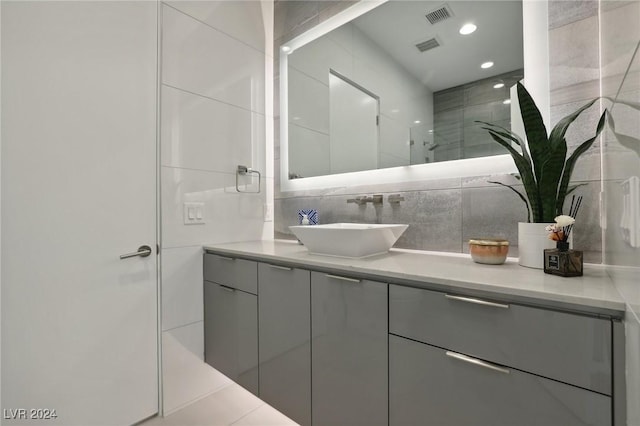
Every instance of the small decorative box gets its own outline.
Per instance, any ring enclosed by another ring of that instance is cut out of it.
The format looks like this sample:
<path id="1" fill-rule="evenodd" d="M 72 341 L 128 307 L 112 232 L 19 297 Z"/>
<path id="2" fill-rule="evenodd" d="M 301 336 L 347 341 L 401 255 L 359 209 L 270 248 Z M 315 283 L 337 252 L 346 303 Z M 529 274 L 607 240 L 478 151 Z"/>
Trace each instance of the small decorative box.
<path id="1" fill-rule="evenodd" d="M 306 215 L 309 221 L 309 225 L 316 225 L 319 223 L 317 210 L 313 209 L 303 209 L 298 211 L 298 224 L 302 226 L 302 221 L 304 216 Z"/>
<path id="2" fill-rule="evenodd" d="M 558 240 L 556 249 L 544 249 L 544 272 L 550 274 L 562 276 L 566 277 L 581 276 L 583 275 L 583 252 L 581 251 L 568 249 L 569 243 Z"/>

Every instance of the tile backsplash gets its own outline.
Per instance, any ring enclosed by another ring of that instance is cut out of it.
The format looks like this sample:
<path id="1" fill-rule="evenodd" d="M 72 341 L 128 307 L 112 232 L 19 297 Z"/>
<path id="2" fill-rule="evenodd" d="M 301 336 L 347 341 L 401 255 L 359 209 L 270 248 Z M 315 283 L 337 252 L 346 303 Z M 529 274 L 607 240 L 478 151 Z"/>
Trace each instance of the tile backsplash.
<path id="1" fill-rule="evenodd" d="M 453 179 L 404 184 L 365 186 L 350 188 L 337 188 L 322 194 L 312 195 L 307 194 L 277 198 L 275 202 L 275 238 L 294 239 L 288 227 L 297 224 L 297 211 L 301 209 L 317 209 L 322 223 L 349 222 L 374 223 L 409 223 L 409 227 L 395 245 L 395 247 L 411 249 L 468 253 L 468 239 L 484 237 L 503 238 L 510 242 L 510 256 L 517 256 L 517 234 L 518 222 L 526 221 L 527 213 L 524 203 L 508 188 L 489 183 L 486 180 L 497 180 L 514 183 L 515 179 L 510 176 L 485 176 L 475 178 Z M 601 262 L 600 249 L 590 250 L 601 246 L 601 234 L 592 229 L 599 229 L 599 217 L 597 209 L 583 207 L 574 231 L 574 245 L 585 250 L 585 261 L 595 263 Z M 582 182 L 585 184 L 575 191 L 584 197 L 583 206 L 599 203 L 599 182 Z M 383 194 L 383 204 L 377 207 L 369 203 L 360 206 L 354 203 L 347 203 L 348 199 L 363 195 L 375 194 Z M 399 194 L 405 199 L 399 203 L 388 202 L 391 194 Z"/>

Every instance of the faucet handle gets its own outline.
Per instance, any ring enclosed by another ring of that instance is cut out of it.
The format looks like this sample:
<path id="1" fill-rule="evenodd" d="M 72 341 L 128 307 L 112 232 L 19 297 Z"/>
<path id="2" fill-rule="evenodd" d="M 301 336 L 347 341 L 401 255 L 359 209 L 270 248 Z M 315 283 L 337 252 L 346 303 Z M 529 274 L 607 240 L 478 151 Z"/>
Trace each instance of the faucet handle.
<path id="1" fill-rule="evenodd" d="M 405 201 L 405 198 L 400 194 L 392 194 L 388 196 L 388 201 L 391 203 L 399 204 L 401 201 Z"/>
<path id="2" fill-rule="evenodd" d="M 383 195 L 379 194 L 375 194 L 377 195 L 367 196 L 358 196 L 353 199 L 347 199 L 347 203 L 355 203 L 359 205 L 359 206 L 364 205 L 366 205 L 366 203 L 371 203 L 375 205 L 382 205 L 383 203 Z"/>
<path id="3" fill-rule="evenodd" d="M 358 196 L 352 199 L 347 199 L 347 203 L 355 203 L 360 206 L 361 205 L 363 205 L 367 203 L 367 197 L 365 196 Z"/>

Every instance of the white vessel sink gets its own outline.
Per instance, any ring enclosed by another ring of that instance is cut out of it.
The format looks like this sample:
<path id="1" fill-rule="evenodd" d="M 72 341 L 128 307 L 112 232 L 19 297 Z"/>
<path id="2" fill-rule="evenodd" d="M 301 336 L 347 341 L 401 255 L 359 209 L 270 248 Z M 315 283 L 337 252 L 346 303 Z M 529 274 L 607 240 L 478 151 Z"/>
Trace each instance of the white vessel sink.
<path id="1" fill-rule="evenodd" d="M 348 223 L 334 223 L 321 225 L 299 226 L 289 226 L 292 231 L 311 253 L 316 254 L 354 258 L 358 258 L 386 253 L 393 245 L 407 228 L 409 225 L 399 224 L 370 224 Z"/>

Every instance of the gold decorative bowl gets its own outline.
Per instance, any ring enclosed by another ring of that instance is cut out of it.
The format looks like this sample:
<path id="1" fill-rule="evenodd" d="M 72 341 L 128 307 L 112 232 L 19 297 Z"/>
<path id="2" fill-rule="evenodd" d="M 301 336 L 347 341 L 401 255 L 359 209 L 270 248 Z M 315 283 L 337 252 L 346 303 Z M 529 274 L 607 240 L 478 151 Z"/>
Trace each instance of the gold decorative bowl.
<path id="1" fill-rule="evenodd" d="M 484 264 L 491 264 L 496 265 L 505 263 L 509 248 L 509 241 L 502 239 L 498 239 L 486 238 L 484 239 L 473 239 L 469 240 L 469 248 L 471 256 L 474 262 Z"/>

